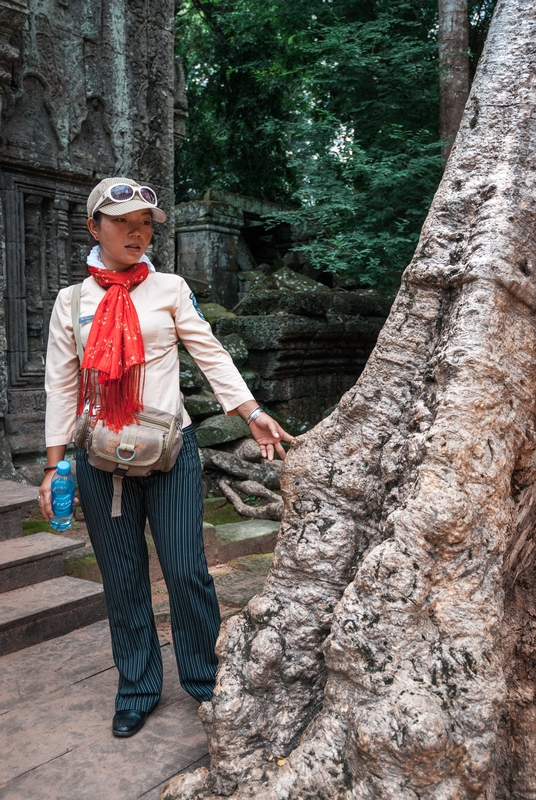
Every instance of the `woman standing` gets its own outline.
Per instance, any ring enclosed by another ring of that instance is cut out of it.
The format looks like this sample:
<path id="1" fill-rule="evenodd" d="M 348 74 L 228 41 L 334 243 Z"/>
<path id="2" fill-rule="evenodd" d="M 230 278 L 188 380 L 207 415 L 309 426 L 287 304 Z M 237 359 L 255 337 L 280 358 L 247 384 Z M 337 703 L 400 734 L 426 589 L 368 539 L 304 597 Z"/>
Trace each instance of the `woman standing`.
<path id="1" fill-rule="evenodd" d="M 40 490 L 40 508 L 47 521 L 52 515 L 50 486 L 55 466 L 64 457 L 66 445 L 73 442 L 77 414 L 86 406 L 114 431 L 136 420 L 136 413 L 147 406 L 176 415 L 181 407 L 177 339 L 181 340 L 205 374 L 226 414 L 240 414 L 248 423 L 263 456 L 272 461 L 275 449 L 284 459 L 283 441 L 293 440 L 270 416 L 261 411 L 232 361 L 206 324 L 184 279 L 174 274 L 156 273 L 145 252 L 152 238 L 153 221 L 164 222 L 167 216 L 158 208 L 155 192 L 127 178 L 109 178 L 101 181 L 88 197 L 88 228 L 96 243 L 88 258 L 90 276 L 82 284 L 78 322 L 85 350 L 81 374 L 71 314 L 72 286 L 60 290 L 51 316 L 46 371 L 47 412 L 46 417 L 47 468 Z M 193 425 L 183 409 L 183 446 L 171 471 L 155 471 L 145 477 L 124 477 L 120 516 L 112 517 L 113 475 L 89 465 L 87 450 L 76 449 L 78 490 L 91 542 L 102 574 L 109 615 L 114 660 L 120 675 L 112 729 L 115 736 L 135 735 L 159 701 L 162 684 L 162 662 L 151 602 L 148 560 L 144 531 L 147 517 L 168 590 L 175 652 L 182 687 L 201 703 L 212 696 L 217 665 L 214 647 L 220 624 L 218 604 L 203 549 L 201 469 Z"/>

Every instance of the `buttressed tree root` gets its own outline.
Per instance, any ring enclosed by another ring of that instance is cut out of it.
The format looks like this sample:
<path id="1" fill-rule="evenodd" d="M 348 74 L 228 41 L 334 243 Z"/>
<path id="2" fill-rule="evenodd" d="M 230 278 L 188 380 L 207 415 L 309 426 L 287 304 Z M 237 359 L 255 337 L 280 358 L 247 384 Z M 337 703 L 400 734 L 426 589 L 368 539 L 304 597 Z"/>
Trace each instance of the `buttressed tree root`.
<path id="1" fill-rule="evenodd" d="M 334 413 L 292 447 L 283 472 L 284 515 L 274 563 L 263 592 L 223 626 L 217 649 L 221 660 L 215 698 L 201 707 L 212 759 L 211 768 L 174 779 L 162 795 L 168 800 L 220 796 L 260 800 L 463 800 L 525 800 L 536 797 L 536 707 L 534 703 L 536 636 L 536 572 L 533 561 L 536 490 L 536 278 L 536 6 L 521 0 L 500 0 L 454 149 L 395 304 L 363 375 Z"/>

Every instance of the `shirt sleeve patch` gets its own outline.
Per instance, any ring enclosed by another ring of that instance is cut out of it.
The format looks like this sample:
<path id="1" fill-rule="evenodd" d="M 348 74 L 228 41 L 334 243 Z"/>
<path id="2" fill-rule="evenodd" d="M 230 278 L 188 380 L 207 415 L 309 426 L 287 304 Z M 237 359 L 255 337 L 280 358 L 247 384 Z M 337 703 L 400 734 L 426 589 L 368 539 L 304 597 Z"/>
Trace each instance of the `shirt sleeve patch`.
<path id="1" fill-rule="evenodd" d="M 197 301 L 193 292 L 191 292 L 189 296 L 195 309 L 197 313 L 201 319 L 205 320 L 205 319 L 199 308 L 198 302 Z"/>

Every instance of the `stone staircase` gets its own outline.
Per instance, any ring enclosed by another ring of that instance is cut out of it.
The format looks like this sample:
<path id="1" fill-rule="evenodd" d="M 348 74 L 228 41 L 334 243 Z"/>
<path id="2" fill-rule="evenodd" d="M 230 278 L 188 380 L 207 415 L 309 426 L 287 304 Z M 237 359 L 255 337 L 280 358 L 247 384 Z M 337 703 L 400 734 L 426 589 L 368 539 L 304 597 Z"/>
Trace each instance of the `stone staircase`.
<path id="1" fill-rule="evenodd" d="M 63 567 L 63 557 L 65 553 L 84 546 L 82 542 L 45 532 L 22 536 L 22 508 L 36 503 L 37 487 L 0 479 L 0 655 L 4 655 L 64 634 L 107 617 L 103 590 L 100 584 L 66 576 Z"/>

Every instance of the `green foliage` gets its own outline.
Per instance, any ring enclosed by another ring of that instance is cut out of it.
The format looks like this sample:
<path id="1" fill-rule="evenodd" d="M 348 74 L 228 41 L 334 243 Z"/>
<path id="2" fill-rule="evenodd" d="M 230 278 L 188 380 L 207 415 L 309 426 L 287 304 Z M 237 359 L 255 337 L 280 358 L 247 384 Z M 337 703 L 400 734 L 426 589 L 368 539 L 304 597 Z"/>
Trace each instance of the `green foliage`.
<path id="1" fill-rule="evenodd" d="M 295 194 L 303 201 L 297 211 L 283 213 L 278 216 L 309 234 L 310 243 L 299 249 L 308 251 L 313 265 L 352 278 L 358 277 L 361 285 L 378 287 L 388 290 L 409 261 L 417 243 L 418 234 L 440 176 L 441 166 L 437 142 L 430 142 L 429 131 L 411 132 L 395 124 L 385 127 L 377 142 L 367 149 L 354 141 L 345 163 L 340 164 L 330 152 L 324 152 L 308 175 L 308 185 Z"/>
<path id="2" fill-rule="evenodd" d="M 190 111 L 186 139 L 177 155 L 177 200 L 192 199 L 212 186 L 279 202 L 291 207 L 273 220 L 290 222 L 305 234 L 312 265 L 347 276 L 361 285 L 391 290 L 413 253 L 421 227 L 443 170 L 437 131 L 439 104 L 437 44 L 437 0 L 335 0 L 267 0 L 186 0 L 176 23 L 185 70 Z M 471 43 L 474 67 L 486 34 L 495 0 L 470 3 Z"/>
<path id="3" fill-rule="evenodd" d="M 280 0 L 270 3 L 224 0 L 186 0 L 177 19 L 177 31 L 186 75 L 189 110 L 187 137 L 177 154 L 177 201 L 189 200 L 213 186 L 280 202 L 288 202 L 299 179 L 286 159 L 288 137 L 286 126 L 294 112 L 292 85 L 297 81 L 282 68 L 289 46 L 285 26 L 285 8 Z"/>

